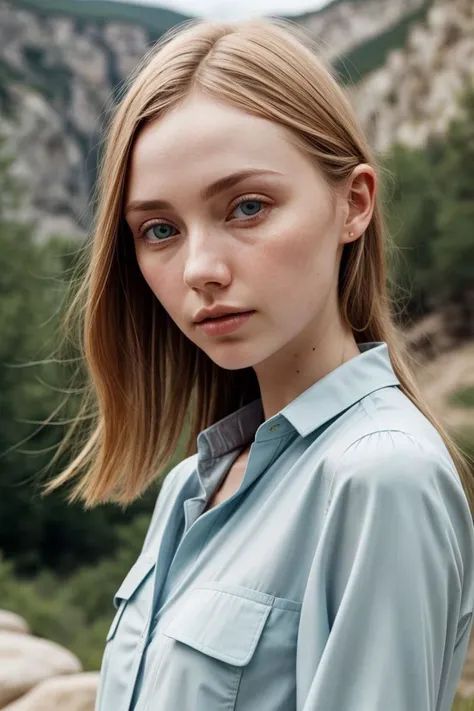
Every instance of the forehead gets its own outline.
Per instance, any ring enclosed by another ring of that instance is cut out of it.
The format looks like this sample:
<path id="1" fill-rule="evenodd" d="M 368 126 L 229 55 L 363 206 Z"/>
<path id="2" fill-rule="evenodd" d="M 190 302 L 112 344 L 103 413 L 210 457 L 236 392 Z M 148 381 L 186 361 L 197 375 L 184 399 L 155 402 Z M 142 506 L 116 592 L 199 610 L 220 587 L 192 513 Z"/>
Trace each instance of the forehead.
<path id="1" fill-rule="evenodd" d="M 300 169 L 305 158 L 292 143 L 287 129 L 277 123 L 249 113 L 241 109 L 203 94 L 195 94 L 163 116 L 142 127 L 135 140 L 129 163 L 128 190 L 130 198 L 140 198 L 151 191 L 152 183 L 156 188 L 174 185 L 183 185 L 187 181 L 199 183 L 209 182 L 232 171 L 255 167 L 272 169 L 287 174 Z"/>
<path id="2" fill-rule="evenodd" d="M 190 151 L 207 151 L 216 152 L 226 147 L 238 146 L 241 150 L 250 140 L 249 147 L 255 149 L 261 146 L 263 150 L 267 144 L 285 141 L 284 129 L 274 122 L 252 114 L 230 104 L 220 101 L 199 93 L 192 95 L 171 111 L 144 127 L 137 139 L 134 151 L 137 159 L 145 161 L 150 150 L 160 155 L 188 156 Z"/>

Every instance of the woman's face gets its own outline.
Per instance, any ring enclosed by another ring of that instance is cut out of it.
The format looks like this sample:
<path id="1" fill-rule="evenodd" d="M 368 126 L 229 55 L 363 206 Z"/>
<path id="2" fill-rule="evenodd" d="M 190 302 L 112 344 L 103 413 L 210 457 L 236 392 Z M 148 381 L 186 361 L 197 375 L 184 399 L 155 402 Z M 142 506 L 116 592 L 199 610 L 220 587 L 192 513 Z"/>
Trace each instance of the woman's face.
<path id="1" fill-rule="evenodd" d="M 344 241 L 350 241 L 344 230 L 347 202 L 332 201 L 326 184 L 312 162 L 289 141 L 285 129 L 276 124 L 196 92 L 164 117 L 143 127 L 135 142 L 130 162 L 125 204 L 125 217 L 133 235 L 138 265 L 148 285 L 181 331 L 216 363 L 225 369 L 239 369 L 261 363 L 282 350 L 316 342 L 321 336 L 321 324 L 330 322 L 329 312 L 337 308 L 337 274 Z M 239 329 L 226 335 L 209 335 L 193 322 L 198 310 L 218 304 L 255 312 Z M 211 190 L 210 185 L 229 177 L 220 189 Z M 158 201 L 162 204 L 136 205 L 132 203 Z M 237 176 L 247 170 L 247 178 Z"/>

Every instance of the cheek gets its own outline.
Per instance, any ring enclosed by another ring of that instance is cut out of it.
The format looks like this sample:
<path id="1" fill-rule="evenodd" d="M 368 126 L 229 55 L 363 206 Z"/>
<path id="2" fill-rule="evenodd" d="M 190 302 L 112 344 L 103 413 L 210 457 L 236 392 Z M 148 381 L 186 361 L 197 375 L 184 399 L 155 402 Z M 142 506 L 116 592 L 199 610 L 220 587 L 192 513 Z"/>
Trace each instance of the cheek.
<path id="1" fill-rule="evenodd" d="M 262 245 L 258 259 L 252 261 L 252 272 L 257 283 L 261 279 L 263 283 L 273 282 L 277 293 L 281 295 L 283 301 L 293 294 L 298 296 L 310 288 L 320 292 L 325 282 L 332 281 L 336 254 L 337 243 L 331 222 L 327 219 L 323 220 L 316 217 L 304 222 L 280 225 L 276 234 Z"/>
<path id="2" fill-rule="evenodd" d="M 137 253 L 137 263 L 144 279 L 156 297 L 168 312 L 172 312 L 174 301 L 176 297 L 176 286 L 179 282 L 170 269 L 153 258 L 153 253 Z"/>

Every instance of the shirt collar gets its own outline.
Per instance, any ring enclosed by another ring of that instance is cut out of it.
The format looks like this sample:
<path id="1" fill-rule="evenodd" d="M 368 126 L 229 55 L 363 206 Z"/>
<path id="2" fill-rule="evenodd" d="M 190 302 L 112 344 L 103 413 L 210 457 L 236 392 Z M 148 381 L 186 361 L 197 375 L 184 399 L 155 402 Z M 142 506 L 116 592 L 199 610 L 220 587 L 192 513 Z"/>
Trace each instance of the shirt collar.
<path id="1" fill-rule="evenodd" d="M 260 441 L 281 437 L 296 431 L 300 436 L 304 437 L 334 418 L 369 394 L 381 388 L 399 385 L 400 382 L 393 369 L 387 344 L 383 340 L 357 344 L 360 354 L 346 361 L 309 387 L 278 413 L 265 421 L 261 398 L 256 399 L 223 418 L 202 431 L 197 437 L 198 453 L 205 458 L 222 456 L 232 450 L 244 447 L 252 441 Z"/>

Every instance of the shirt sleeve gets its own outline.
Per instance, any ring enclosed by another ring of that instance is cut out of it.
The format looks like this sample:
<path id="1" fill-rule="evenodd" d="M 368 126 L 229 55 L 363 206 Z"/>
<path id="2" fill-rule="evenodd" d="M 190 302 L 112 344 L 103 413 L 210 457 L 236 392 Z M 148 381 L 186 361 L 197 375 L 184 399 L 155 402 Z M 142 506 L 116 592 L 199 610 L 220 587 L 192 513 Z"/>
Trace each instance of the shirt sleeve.
<path id="1" fill-rule="evenodd" d="M 453 694 L 461 672 L 472 623 L 474 541 L 472 520 L 467 499 L 450 457 L 431 443 L 403 432 L 386 430 L 372 433 L 353 443 L 343 454 L 332 479 L 326 511 L 303 599 L 297 647 L 297 711 L 435 711 L 452 707 L 439 700 Z"/>

